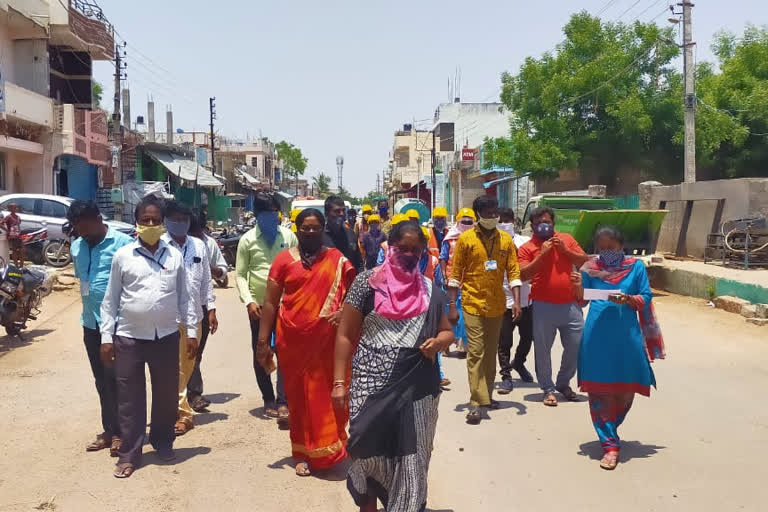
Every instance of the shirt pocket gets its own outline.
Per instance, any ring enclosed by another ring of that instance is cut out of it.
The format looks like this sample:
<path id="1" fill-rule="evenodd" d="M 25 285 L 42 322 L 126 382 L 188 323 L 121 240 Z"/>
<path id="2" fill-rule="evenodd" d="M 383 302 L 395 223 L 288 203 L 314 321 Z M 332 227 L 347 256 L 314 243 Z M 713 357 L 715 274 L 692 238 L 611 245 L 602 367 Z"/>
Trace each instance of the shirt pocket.
<path id="1" fill-rule="evenodd" d="M 162 293 L 172 293 L 176 291 L 177 275 L 177 271 L 175 270 L 164 269 L 160 271 L 160 284 L 159 288 Z"/>

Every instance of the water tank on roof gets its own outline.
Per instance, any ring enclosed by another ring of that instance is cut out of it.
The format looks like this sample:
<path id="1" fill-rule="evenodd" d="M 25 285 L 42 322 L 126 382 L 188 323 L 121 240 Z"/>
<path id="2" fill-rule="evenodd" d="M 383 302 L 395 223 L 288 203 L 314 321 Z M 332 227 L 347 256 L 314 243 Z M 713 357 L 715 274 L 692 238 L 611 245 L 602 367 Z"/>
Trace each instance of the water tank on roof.
<path id="1" fill-rule="evenodd" d="M 412 124 L 404 124 L 403 127 L 403 131 L 408 132 L 410 132 L 412 129 Z"/>

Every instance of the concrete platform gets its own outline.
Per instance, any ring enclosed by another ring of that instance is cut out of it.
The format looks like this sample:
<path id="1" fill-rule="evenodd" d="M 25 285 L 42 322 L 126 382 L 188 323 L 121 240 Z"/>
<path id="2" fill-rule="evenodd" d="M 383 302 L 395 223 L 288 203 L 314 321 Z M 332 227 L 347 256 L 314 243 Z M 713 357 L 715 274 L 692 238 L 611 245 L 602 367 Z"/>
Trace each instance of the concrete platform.
<path id="1" fill-rule="evenodd" d="M 768 304 L 768 269 L 754 269 L 748 270 L 731 268 L 695 261 L 664 260 L 664 263 L 651 263 L 648 267 L 649 277 L 654 288 L 662 289 L 673 293 L 707 299 L 711 299 L 717 296 L 732 296 L 741 298 L 755 304 Z"/>

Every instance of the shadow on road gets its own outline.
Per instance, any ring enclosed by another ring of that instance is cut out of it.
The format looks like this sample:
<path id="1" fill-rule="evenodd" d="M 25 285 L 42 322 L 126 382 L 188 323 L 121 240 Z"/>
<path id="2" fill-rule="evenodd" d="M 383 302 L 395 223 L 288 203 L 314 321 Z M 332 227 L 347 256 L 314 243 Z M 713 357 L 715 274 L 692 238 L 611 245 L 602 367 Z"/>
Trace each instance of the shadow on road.
<path id="1" fill-rule="evenodd" d="M 351 459 L 347 459 L 332 467 L 327 469 L 311 469 L 311 476 L 326 481 L 342 481 L 346 480 L 348 470 L 351 463 Z M 266 466 L 271 469 L 283 469 L 288 468 L 295 469 L 297 462 L 293 457 L 284 457 Z"/>
<path id="2" fill-rule="evenodd" d="M 180 448 L 175 449 L 176 458 L 172 461 L 168 462 L 164 462 L 157 456 L 157 452 L 153 451 L 144 455 L 145 459 L 147 462 L 142 465 L 142 467 L 153 465 L 164 466 L 172 466 L 180 464 L 196 456 L 211 453 L 211 447 L 202 447 Z M 138 468 L 140 471 L 141 467 Z"/>
<path id="3" fill-rule="evenodd" d="M 196 426 L 199 426 L 225 420 L 229 418 L 229 415 L 225 413 L 202 413 L 194 415 L 194 422 Z"/>
<path id="4" fill-rule="evenodd" d="M 19 336 L 7 336 L 0 337 L 0 357 L 14 349 L 30 345 L 37 340 L 37 338 L 42 337 L 53 332 L 53 329 L 35 329 L 33 330 L 24 332 Z"/>
<path id="5" fill-rule="evenodd" d="M 214 393 L 216 394 L 205 395 L 205 398 L 213 404 L 224 404 L 233 400 L 241 396 L 241 393 Z"/>
<path id="6" fill-rule="evenodd" d="M 496 411 L 507 409 L 517 409 L 517 415 L 523 415 L 527 413 L 527 406 L 518 402 L 500 399 L 496 397 L 500 405 L 497 409 L 491 409 L 487 407 L 481 407 L 481 415 L 483 419 L 491 419 L 491 415 L 489 413 Z M 469 410 L 469 402 L 457 404 L 454 409 L 457 412 L 465 412 Z"/>
<path id="7" fill-rule="evenodd" d="M 250 410 L 249 413 L 250 414 L 255 417 L 263 420 L 267 420 L 272 422 L 276 421 L 275 418 L 266 415 L 264 407 L 259 407 Z"/>
<path id="8" fill-rule="evenodd" d="M 588 401 L 587 395 L 577 393 L 578 400 L 571 402 L 565 399 L 563 395 L 557 392 L 555 394 L 559 404 L 568 403 L 579 403 Z M 545 397 L 544 393 L 536 393 L 532 394 L 524 395 L 523 399 L 528 402 L 537 402 L 541 403 Z"/>
<path id="9" fill-rule="evenodd" d="M 654 445 L 647 445 L 637 441 L 621 441 L 620 462 L 626 462 L 634 458 L 649 458 L 667 447 Z M 580 445 L 580 449 L 577 454 L 588 457 L 593 460 L 601 460 L 604 454 L 601 445 L 599 441 L 591 441 Z"/>

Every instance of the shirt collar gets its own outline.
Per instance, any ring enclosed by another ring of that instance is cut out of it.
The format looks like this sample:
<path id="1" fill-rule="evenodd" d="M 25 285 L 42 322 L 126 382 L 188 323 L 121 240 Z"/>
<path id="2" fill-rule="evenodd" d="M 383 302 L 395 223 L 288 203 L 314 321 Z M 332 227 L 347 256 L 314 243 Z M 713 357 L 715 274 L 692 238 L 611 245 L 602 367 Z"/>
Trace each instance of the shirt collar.
<path id="1" fill-rule="evenodd" d="M 475 225 L 473 228 L 478 237 L 490 239 L 492 239 L 498 236 L 498 229 L 494 229 L 490 235 L 486 235 L 486 233 L 481 229 L 479 225 Z"/>
<path id="2" fill-rule="evenodd" d="M 139 250 L 143 250 L 144 253 L 153 257 L 153 258 L 157 258 L 158 254 L 163 254 L 163 249 L 168 249 L 168 244 L 161 236 L 158 247 L 154 254 L 153 254 L 146 249 L 138 238 L 133 242 L 133 246 L 135 251 Z"/>
<path id="3" fill-rule="evenodd" d="M 174 246 L 182 250 L 183 250 L 185 246 L 191 244 L 190 239 L 191 235 L 187 234 L 185 238 L 185 242 L 181 245 L 176 242 L 170 234 L 166 232 L 161 236 L 161 240 L 172 246 Z"/>

